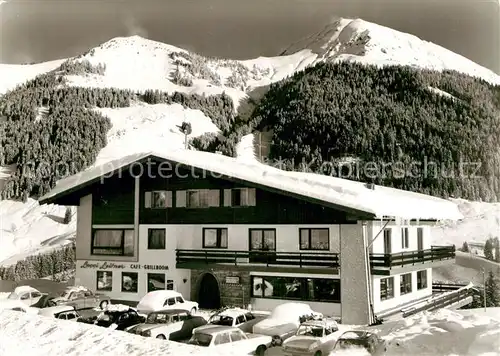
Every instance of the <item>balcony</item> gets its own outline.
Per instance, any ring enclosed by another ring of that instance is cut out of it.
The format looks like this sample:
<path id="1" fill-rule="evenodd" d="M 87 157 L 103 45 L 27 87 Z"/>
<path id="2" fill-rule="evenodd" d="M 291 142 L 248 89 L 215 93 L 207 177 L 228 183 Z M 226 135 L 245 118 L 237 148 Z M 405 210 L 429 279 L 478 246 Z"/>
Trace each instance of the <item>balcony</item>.
<path id="1" fill-rule="evenodd" d="M 409 269 L 413 266 L 417 266 L 422 267 L 425 263 L 426 267 L 434 267 L 441 264 L 443 261 L 447 261 L 455 258 L 455 246 L 432 246 L 430 249 L 389 254 L 370 254 L 370 262 L 372 270 L 372 274 L 377 275 L 391 275 L 391 270 L 404 268 Z"/>
<path id="2" fill-rule="evenodd" d="M 313 253 L 291 252 L 259 251 L 214 250 L 194 250 L 178 249 L 176 252 L 176 268 L 198 269 L 217 268 L 235 268 L 244 270 L 273 269 L 285 268 L 290 269 L 322 269 L 328 274 L 337 273 L 339 266 L 339 255 L 336 253 Z"/>

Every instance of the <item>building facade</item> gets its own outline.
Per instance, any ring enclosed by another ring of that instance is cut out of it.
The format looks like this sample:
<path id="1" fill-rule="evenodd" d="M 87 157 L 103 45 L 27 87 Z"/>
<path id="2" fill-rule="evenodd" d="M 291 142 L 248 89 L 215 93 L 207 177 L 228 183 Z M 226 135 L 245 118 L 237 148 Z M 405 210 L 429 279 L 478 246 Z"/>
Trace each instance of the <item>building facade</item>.
<path id="1" fill-rule="evenodd" d="M 284 301 L 306 301 L 314 310 L 340 318 L 346 324 L 363 324 L 372 322 L 375 315 L 381 315 L 432 295 L 432 268 L 454 258 L 454 246 L 431 247 L 430 221 L 378 219 L 369 212 L 314 199 L 246 180 L 201 172 L 185 165 L 168 177 L 158 177 L 157 170 L 150 174 L 132 174 L 132 160 L 115 170 L 87 179 L 79 177 L 79 183 L 58 190 L 41 199 L 41 202 L 78 206 L 76 248 L 76 283 L 106 294 L 115 300 L 139 301 L 147 292 L 158 289 L 175 289 L 189 299 L 198 301 L 201 308 L 217 308 L 223 305 L 251 306 L 255 309 L 270 310 Z"/>

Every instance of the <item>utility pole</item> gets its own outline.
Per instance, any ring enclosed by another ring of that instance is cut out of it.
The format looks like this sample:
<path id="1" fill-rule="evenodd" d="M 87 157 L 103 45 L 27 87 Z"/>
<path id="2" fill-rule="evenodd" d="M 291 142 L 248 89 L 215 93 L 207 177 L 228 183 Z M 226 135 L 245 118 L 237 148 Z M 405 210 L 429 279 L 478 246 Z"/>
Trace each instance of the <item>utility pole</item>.
<path id="1" fill-rule="evenodd" d="M 484 308 L 485 314 L 487 310 L 486 295 L 486 277 L 485 270 L 486 269 L 482 268 L 483 278 L 483 296 Z"/>

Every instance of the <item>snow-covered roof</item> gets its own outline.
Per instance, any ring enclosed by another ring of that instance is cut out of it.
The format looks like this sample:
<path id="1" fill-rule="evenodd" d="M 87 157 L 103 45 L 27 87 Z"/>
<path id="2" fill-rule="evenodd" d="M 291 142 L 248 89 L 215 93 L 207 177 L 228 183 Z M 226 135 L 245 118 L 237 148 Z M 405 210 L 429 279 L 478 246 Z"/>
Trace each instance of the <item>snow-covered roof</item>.
<path id="1" fill-rule="evenodd" d="M 167 171 L 163 170 L 164 174 L 175 174 L 176 163 L 204 170 L 208 176 L 213 173 L 215 177 L 227 177 L 281 192 L 291 194 L 341 208 L 341 207 L 380 219 L 385 218 L 418 219 L 423 220 L 459 220 L 464 217 L 453 202 L 432 196 L 376 185 L 371 190 L 366 184 L 336 177 L 310 173 L 286 171 L 257 162 L 229 157 L 218 154 L 180 149 L 181 150 L 153 151 L 134 154 L 93 167 L 57 182 L 55 188 L 40 199 L 40 203 L 56 203 L 65 196 L 114 173 L 122 172 L 137 161 L 144 162 L 149 158 L 172 162 Z M 148 171 L 148 166 L 142 166 L 145 175 Z M 135 172 L 140 171 L 139 167 L 134 167 Z"/>
<path id="2" fill-rule="evenodd" d="M 29 286 L 23 285 L 25 286 L 19 286 L 15 288 L 13 292 L 18 295 L 25 292 L 39 292 L 38 290 L 30 286 Z"/>

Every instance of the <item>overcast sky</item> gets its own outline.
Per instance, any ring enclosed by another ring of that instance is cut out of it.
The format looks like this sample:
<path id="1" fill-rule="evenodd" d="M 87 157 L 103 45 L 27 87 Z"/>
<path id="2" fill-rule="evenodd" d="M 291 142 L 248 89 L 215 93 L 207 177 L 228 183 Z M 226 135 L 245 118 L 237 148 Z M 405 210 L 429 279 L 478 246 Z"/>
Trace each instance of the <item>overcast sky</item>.
<path id="1" fill-rule="evenodd" d="M 202 54 L 239 59 L 275 55 L 295 41 L 319 30 L 336 16 L 357 17 L 410 33 L 448 48 L 500 73 L 500 14 L 498 2 L 482 0 L 250 0 L 29 0 L 11 0 L 0 6 L 0 63 L 17 63 L 31 61 L 43 61 L 77 55 L 114 37 L 138 34 L 151 39 L 194 50 Z"/>

